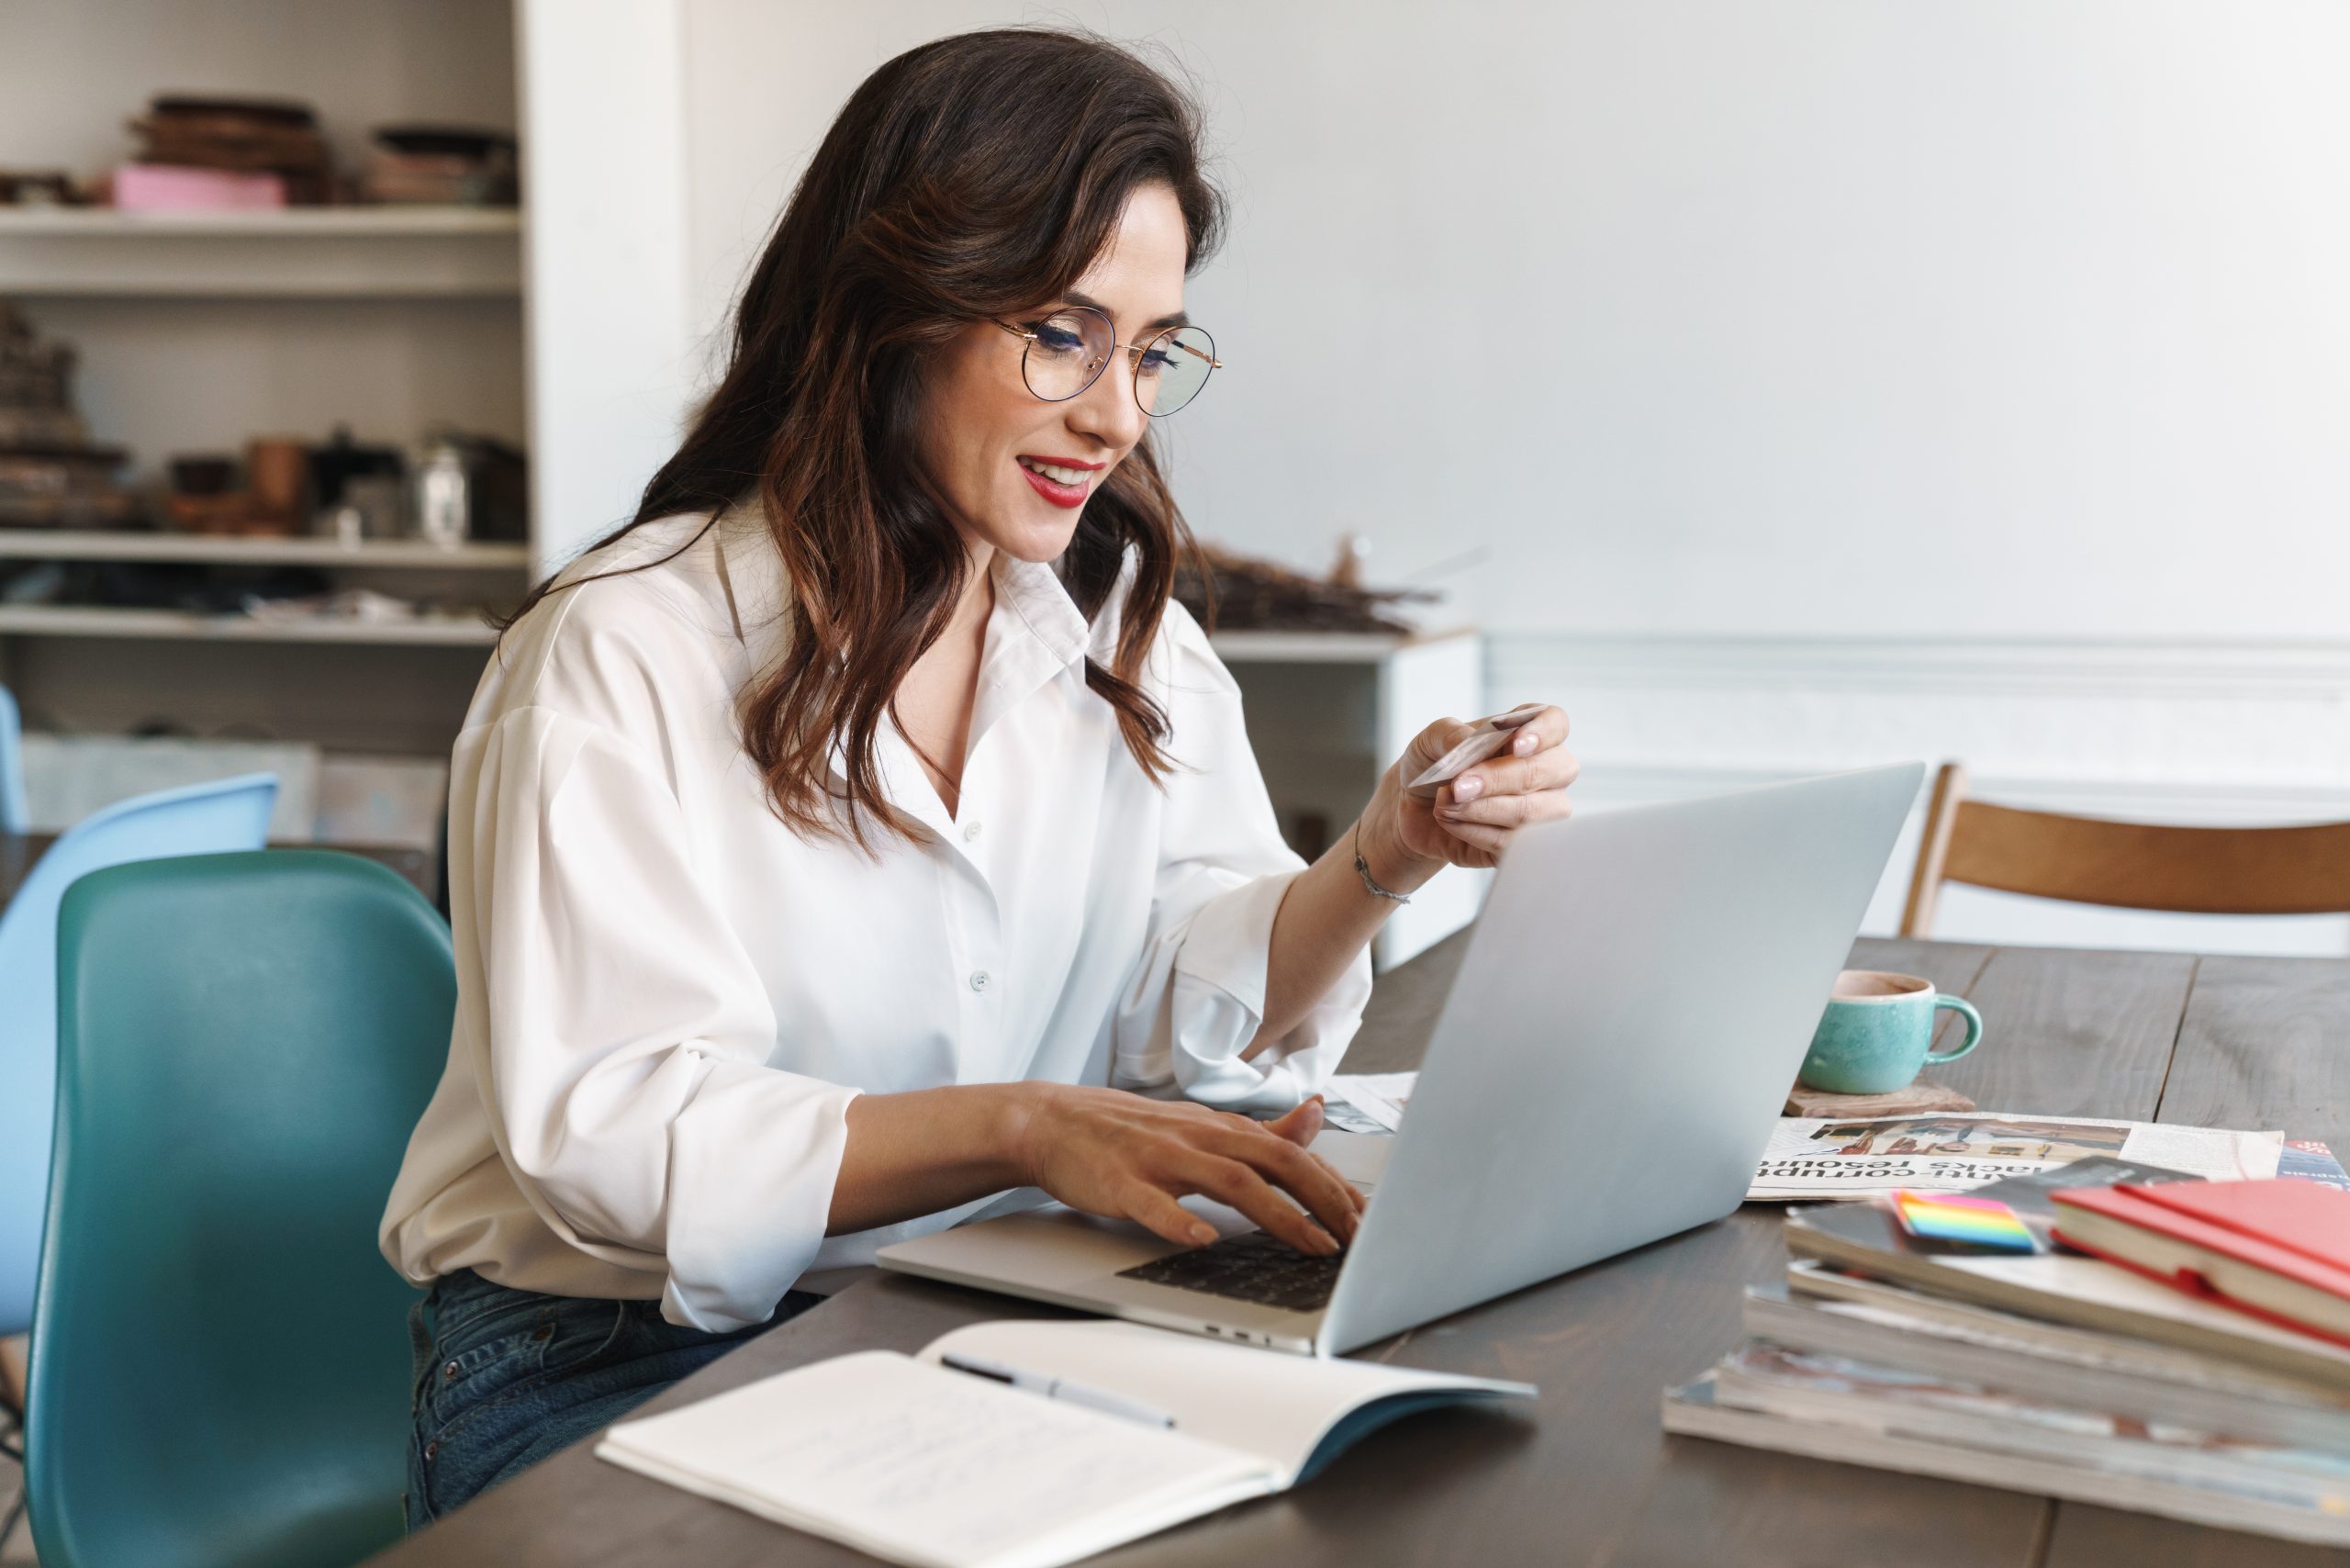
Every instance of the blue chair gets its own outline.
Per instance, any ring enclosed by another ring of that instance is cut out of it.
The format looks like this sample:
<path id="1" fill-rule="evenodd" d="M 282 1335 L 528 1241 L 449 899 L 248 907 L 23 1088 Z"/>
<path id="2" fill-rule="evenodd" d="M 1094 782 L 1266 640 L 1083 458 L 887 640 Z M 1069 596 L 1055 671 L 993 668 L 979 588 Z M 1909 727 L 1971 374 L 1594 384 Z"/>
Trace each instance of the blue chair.
<path id="1" fill-rule="evenodd" d="M 258 774 L 141 795 L 101 809 L 70 829 L 49 848 L 0 914 L 0 1337 L 25 1332 L 30 1324 L 50 1166 L 57 1050 L 57 922 L 61 900 L 70 885 L 91 871 L 133 860 L 262 847 L 278 785 L 274 775 Z"/>
<path id="2" fill-rule="evenodd" d="M 0 685 L 0 833 L 21 834 L 29 832 L 29 818 L 22 755 L 21 720 L 18 706 L 10 690 Z"/>
<path id="3" fill-rule="evenodd" d="M 280 850 L 151 861 L 94 873 L 70 890 L 60 914 L 57 1133 L 31 1360 L 28 1475 L 36 1548 L 44 1568 L 340 1568 L 400 1539 L 413 1379 L 404 1318 L 418 1295 L 376 1251 L 375 1227 L 408 1138 L 445 1065 L 457 991 L 449 928 L 413 888 L 382 865 L 338 852 Z"/>

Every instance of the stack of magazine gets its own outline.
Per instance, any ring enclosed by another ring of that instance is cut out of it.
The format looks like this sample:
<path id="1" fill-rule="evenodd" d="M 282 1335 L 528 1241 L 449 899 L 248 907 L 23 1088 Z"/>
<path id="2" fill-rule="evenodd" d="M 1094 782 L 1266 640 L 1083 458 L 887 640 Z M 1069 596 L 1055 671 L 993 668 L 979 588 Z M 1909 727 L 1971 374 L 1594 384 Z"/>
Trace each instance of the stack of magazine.
<path id="1" fill-rule="evenodd" d="M 2306 1541 L 2350 1546 L 2350 1345 L 2269 1322 L 2052 1242 L 2050 1193 L 2060 1189 L 2199 1178 L 2125 1159 L 2093 1157 L 1975 1188 L 1975 1195 L 2002 1200 L 2033 1234 L 2035 1252 L 2000 1252 L 1909 1234 L 1886 1199 L 1796 1207 L 1785 1222 L 1790 1262 L 1785 1282 L 1749 1290 L 1743 1307 L 1747 1340 L 1699 1380 L 1665 1395 L 1667 1430 L 1786 1452 L 1992 1485 Z M 2290 1144 L 2277 1174 L 2350 1187 L 2350 1180 L 2322 1145 Z"/>

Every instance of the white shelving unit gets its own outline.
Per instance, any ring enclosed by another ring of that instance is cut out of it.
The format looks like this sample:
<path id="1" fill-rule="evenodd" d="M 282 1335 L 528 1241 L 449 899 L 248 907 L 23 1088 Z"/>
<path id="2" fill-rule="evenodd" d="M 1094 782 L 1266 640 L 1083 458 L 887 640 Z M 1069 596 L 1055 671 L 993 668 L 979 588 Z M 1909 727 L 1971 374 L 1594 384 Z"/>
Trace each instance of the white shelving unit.
<path id="1" fill-rule="evenodd" d="M 338 238 L 511 235 L 520 231 L 520 213 L 514 209 L 401 205 L 292 207 L 235 211 L 129 211 L 108 207 L 0 207 L 0 235 L 148 241 L 195 238 L 236 238 L 274 241 L 304 238 Z"/>
<path id="2" fill-rule="evenodd" d="M 0 296 L 19 305 L 39 333 L 73 344 L 81 358 L 76 390 L 95 440 L 132 453 L 128 482 L 151 487 L 174 455 L 237 452 L 259 437 L 323 443 L 341 424 L 364 444 L 408 444 L 442 421 L 534 449 L 525 256 L 532 214 L 509 208 L 350 206 L 216 213 L 138 213 L 102 208 L 0 207 Z M 340 168 L 353 169 L 367 156 L 369 128 L 400 121 L 522 129 L 517 0 L 336 0 L 295 17 L 279 0 L 112 0 L 105 6 L 28 19 L 0 50 L 0 91 L 15 112 L 11 161 L 94 174 L 131 152 L 122 118 L 159 90 L 301 98 L 316 106 Z M 16 689 L 32 727 L 78 734 L 180 728 L 199 736 L 262 736 L 378 756 L 445 758 L 494 631 L 459 610 L 397 622 L 267 619 L 67 602 L 0 605 L 0 679 Z M 317 571 L 328 584 L 453 605 L 518 601 L 543 555 L 532 541 L 443 549 L 417 541 L 233 538 L 159 532 L 0 529 L 0 567 L 51 561 L 107 579 L 204 567 Z M 597 32 L 566 6 L 565 24 Z"/>
<path id="3" fill-rule="evenodd" d="M 449 571 L 520 573 L 530 566 L 530 548 L 524 543 L 470 543 L 451 547 L 404 540 L 366 541 L 352 546 L 327 538 L 267 538 L 195 535 L 140 531 L 0 530 L 0 559 L 104 560 Z"/>
<path id="4" fill-rule="evenodd" d="M 308 208 L 231 213 L 130 213 L 88 208 L 0 209 L 0 294 L 27 297 L 341 298 L 512 297 L 520 295 L 520 214 L 509 210 L 390 207 Z"/>
<path id="5" fill-rule="evenodd" d="M 1483 644 L 1479 633 L 1465 629 L 1415 635 L 1340 633 L 1219 632 L 1210 642 L 1242 689 L 1248 736 L 1285 834 L 1301 853 L 1319 853 L 1325 834 L 1333 838 L 1357 817 L 1385 769 L 1426 724 L 1441 716 L 1477 717 L 1483 702 Z M 1433 880 L 1389 917 L 1373 944 L 1374 965 L 1382 970 L 1400 964 L 1468 924 L 1483 902 L 1489 873 L 1451 871 Z"/>
<path id="6" fill-rule="evenodd" d="M 207 615 L 175 610 L 39 605 L 0 606 L 0 635 L 397 646 L 486 647 L 495 643 L 497 632 L 477 621 L 454 617 L 426 617 L 412 621 L 376 622 L 319 619 L 281 622 L 238 614 Z"/>
<path id="7" fill-rule="evenodd" d="M 326 538 L 260 538 L 193 535 L 138 531 L 0 530 L 0 560 L 108 561 L 320 568 L 476 578 L 487 573 L 519 586 L 531 562 L 527 544 L 474 543 L 450 547 L 407 540 L 367 541 L 352 546 Z M 439 615 L 390 622 L 332 619 L 280 620 L 234 613 L 212 615 L 173 610 L 90 606 L 0 604 L 0 636 L 337 644 L 367 647 L 487 647 L 496 642 L 496 631 L 474 617 Z"/>

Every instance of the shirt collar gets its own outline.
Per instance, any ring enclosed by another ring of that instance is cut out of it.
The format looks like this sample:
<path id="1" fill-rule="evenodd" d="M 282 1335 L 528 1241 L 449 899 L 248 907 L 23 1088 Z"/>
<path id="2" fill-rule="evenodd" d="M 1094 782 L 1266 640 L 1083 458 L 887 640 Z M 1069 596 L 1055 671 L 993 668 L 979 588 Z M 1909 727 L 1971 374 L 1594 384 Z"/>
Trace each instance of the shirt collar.
<path id="1" fill-rule="evenodd" d="M 967 756 L 976 756 L 986 734 L 1009 711 L 1067 670 L 1080 668 L 1089 655 L 1106 666 L 1113 662 L 1123 604 L 1138 566 L 1130 554 L 1122 564 L 1117 584 L 1094 620 L 1089 622 L 1050 564 L 1023 561 L 998 551 L 990 564 L 997 598 L 990 617 Z M 731 508 L 716 539 L 719 572 L 744 645 L 764 628 L 776 639 L 767 655 L 779 654 L 790 590 L 757 500 L 754 497 Z M 945 834 L 946 824 L 926 777 L 893 727 L 885 722 L 877 733 L 877 754 L 885 794 L 893 803 Z M 845 779 L 844 739 L 836 733 L 828 751 L 834 779 Z"/>
<path id="2" fill-rule="evenodd" d="M 1089 652 L 1093 630 L 1051 566 L 1012 558 L 998 551 L 991 565 L 999 613 L 1005 611 L 1057 667 L 1079 663 Z M 1010 624 L 990 626 L 990 642 L 992 646 L 1001 632 L 1009 632 Z"/>
<path id="3" fill-rule="evenodd" d="M 1123 564 L 1117 587 L 1094 622 L 1089 622 L 1051 565 L 1016 559 L 998 551 L 991 563 L 999 611 L 1009 610 L 1013 622 L 1058 667 L 1077 663 L 1089 655 L 1106 660 L 1114 650 L 1120 606 L 1136 571 L 1136 562 L 1130 554 Z M 732 506 L 713 539 L 718 573 L 739 640 L 749 641 L 748 633 L 778 622 L 789 609 L 789 587 L 766 524 L 763 509 L 754 496 Z"/>

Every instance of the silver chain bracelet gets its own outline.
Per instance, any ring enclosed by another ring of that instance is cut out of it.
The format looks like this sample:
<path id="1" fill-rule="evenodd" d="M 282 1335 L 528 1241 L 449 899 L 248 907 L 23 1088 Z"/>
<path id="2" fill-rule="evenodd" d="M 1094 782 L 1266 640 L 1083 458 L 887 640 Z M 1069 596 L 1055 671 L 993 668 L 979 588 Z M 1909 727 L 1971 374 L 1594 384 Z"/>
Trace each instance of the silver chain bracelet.
<path id="1" fill-rule="evenodd" d="M 1352 829 L 1352 841 L 1354 846 L 1353 865 L 1366 890 L 1378 897 L 1392 901 L 1398 904 L 1408 904 L 1411 901 L 1409 896 L 1392 891 L 1379 885 L 1371 877 L 1368 864 L 1360 848 L 1360 818 Z"/>

